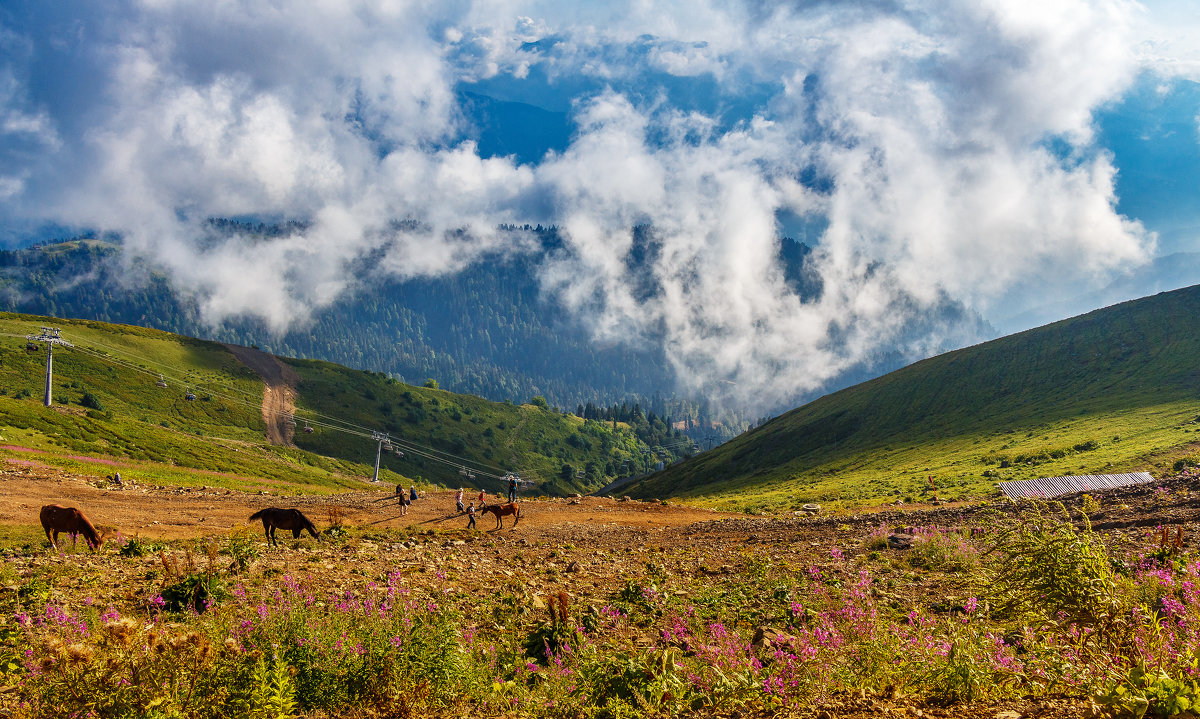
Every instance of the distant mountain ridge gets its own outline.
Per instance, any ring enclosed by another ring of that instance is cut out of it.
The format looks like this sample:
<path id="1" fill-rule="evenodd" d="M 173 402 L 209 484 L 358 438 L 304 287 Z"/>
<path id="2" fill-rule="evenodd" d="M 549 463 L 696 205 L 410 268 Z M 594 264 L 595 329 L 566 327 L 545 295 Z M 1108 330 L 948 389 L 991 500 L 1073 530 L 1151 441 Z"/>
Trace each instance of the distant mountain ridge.
<path id="1" fill-rule="evenodd" d="M 83 238 L 14 251 L 0 251 L 0 310 L 123 322 L 259 348 L 279 354 L 329 360 L 352 367 L 382 372 L 414 384 L 434 377 L 445 389 L 519 403 L 541 395 L 553 406 L 569 408 L 591 403 L 601 406 L 639 403 L 648 411 L 688 423 L 692 437 L 703 442 L 722 441 L 760 420 L 761 411 L 708 404 L 704 397 L 676 397 L 676 378 L 664 354 L 662 338 L 651 336 L 609 345 L 596 344 L 580 320 L 543 295 L 539 277 L 542 264 L 565 249 L 554 227 L 501 228 L 534 236 L 538 250 L 475 264 L 454 275 L 406 280 L 378 276 L 312 315 L 305 328 L 274 337 L 261 322 L 251 319 L 231 321 L 216 329 L 201 322 L 196 304 L 176 294 L 166 277 L 136 263 L 125 263 L 119 243 Z M 993 333 L 980 319 L 946 297 L 936 309 L 906 326 L 906 335 L 847 370 L 832 386 L 840 388 L 902 365 L 929 352 L 927 336 L 952 346 Z M 823 290 L 820 278 L 808 265 L 811 249 L 803 243 L 781 237 L 777 257 L 789 290 L 805 301 L 817 301 Z M 645 299 L 663 291 L 650 263 L 660 249 L 650 226 L 635 227 L 626 263 L 630 280 Z M 254 242 L 269 242 L 303 227 L 303 223 L 268 224 L 216 218 L 208 223 L 214 244 L 226 233 Z M 767 412 L 786 403 L 777 398 Z"/>

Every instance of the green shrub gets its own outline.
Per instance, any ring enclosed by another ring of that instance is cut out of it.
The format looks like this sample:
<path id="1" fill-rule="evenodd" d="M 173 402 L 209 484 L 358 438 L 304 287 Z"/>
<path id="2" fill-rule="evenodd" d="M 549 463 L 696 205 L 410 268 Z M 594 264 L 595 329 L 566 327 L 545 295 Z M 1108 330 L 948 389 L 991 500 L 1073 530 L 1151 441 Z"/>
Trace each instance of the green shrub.
<path id="1" fill-rule="evenodd" d="M 120 556 L 127 557 L 141 557 L 145 555 L 159 550 L 164 546 L 160 543 L 147 541 L 135 536 L 129 539 L 120 547 L 119 552 Z"/>
<path id="2" fill-rule="evenodd" d="M 1083 641 L 1092 636 L 1114 638 L 1128 612 L 1119 592 L 1110 559 L 1100 539 L 1093 534 L 1088 523 L 1084 531 L 1077 531 L 1071 522 L 1045 516 L 1043 512 L 1038 512 L 996 540 L 999 560 L 992 569 L 993 604 L 999 614 L 1047 625 L 1068 626 L 1072 624 L 1084 630 Z"/>
<path id="3" fill-rule="evenodd" d="M 165 603 L 163 607 L 166 611 L 179 612 L 193 610 L 197 613 L 203 613 L 229 596 L 218 576 L 211 573 L 193 573 L 174 584 L 167 586 L 162 590 L 161 595 Z"/>
<path id="4" fill-rule="evenodd" d="M 960 533 L 952 532 L 943 532 L 935 528 L 918 530 L 914 535 L 912 546 L 907 556 L 909 564 L 914 567 L 955 573 L 973 570 L 979 566 L 979 552 L 967 542 Z"/>

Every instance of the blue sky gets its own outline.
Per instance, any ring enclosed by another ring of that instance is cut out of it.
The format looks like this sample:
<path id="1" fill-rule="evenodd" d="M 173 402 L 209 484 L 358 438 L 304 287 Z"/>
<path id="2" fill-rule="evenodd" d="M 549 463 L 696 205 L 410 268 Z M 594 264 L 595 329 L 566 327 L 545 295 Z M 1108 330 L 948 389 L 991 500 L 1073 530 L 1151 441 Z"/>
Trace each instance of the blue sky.
<path id="1" fill-rule="evenodd" d="M 17 2 L 0 7 L 0 237 L 9 244 L 86 229 L 119 233 L 129 250 L 171 275 L 180 291 L 195 296 L 209 322 L 252 313 L 278 329 L 302 325 L 311 311 L 373 280 L 350 271 L 363 256 L 381 254 L 376 275 L 431 276 L 533 248 L 528 238 L 495 231 L 498 223 L 553 223 L 564 231 L 564 250 L 542 265 L 545 296 L 568 307 L 604 342 L 649 335 L 664 343 L 684 389 L 722 388 L 735 398 L 800 396 L 895 348 L 913 359 L 979 339 L 979 323 L 921 322 L 942 315 L 980 318 L 1005 332 L 1189 279 L 1176 253 L 1200 253 L 1200 12 L 1193 3 L 1109 0 L 772 2 L 344 2 L 287 7 L 265 2 Z M 801 233 L 815 248 L 811 268 L 825 289 L 817 299 L 791 292 L 777 260 L 779 235 Z M 274 240 L 205 237 L 204 220 L 213 216 L 305 219 L 307 228 Z M 624 273 L 635 224 L 655 227 L 654 295 L 639 291 Z"/>

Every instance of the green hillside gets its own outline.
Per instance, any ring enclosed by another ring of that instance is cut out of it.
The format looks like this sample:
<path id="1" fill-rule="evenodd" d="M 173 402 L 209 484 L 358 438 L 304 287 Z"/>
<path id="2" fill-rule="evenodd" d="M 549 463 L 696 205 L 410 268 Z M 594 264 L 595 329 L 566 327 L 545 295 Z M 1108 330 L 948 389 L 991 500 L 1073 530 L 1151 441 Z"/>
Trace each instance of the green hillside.
<path id="1" fill-rule="evenodd" d="M 535 483 L 532 492 L 545 493 L 588 491 L 633 471 L 653 449 L 641 436 L 658 445 L 652 427 L 586 421 L 539 406 L 498 403 L 430 388 L 409 386 L 381 374 L 357 371 L 324 362 L 285 359 L 299 376 L 294 447 L 269 445 L 262 416 L 263 381 L 222 345 L 138 327 L 2 313 L 0 321 L 0 411 L 0 460 L 16 466 L 53 465 L 100 477 L 116 470 L 142 483 L 316 492 L 361 488 L 372 473 L 377 446 L 370 433 L 385 432 L 409 452 L 382 454 L 381 481 L 500 488 L 504 471 L 516 471 Z M 27 352 L 25 336 L 38 333 L 43 325 L 58 327 L 74 347 L 54 350 L 53 408 L 43 406 L 46 346 Z"/>
<path id="2" fill-rule="evenodd" d="M 996 481 L 1049 476 L 1146 470 L 1161 473 L 1197 458 L 1200 433 L 1200 285 L 1122 304 L 976 346 L 938 356 L 811 402 L 692 460 L 674 466 L 629 490 L 634 496 L 681 496 L 716 505 L 779 511 L 813 501 L 868 505 L 903 499 L 979 497 L 994 493 Z"/>

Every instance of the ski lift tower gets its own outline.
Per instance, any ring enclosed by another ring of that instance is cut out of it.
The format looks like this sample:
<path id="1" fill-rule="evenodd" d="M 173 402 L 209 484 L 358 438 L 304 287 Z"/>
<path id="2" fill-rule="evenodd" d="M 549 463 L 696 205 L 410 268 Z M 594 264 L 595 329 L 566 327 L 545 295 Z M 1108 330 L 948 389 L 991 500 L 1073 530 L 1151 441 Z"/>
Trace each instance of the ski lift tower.
<path id="1" fill-rule="evenodd" d="M 57 344 L 66 347 L 73 347 L 71 343 L 60 337 L 60 330 L 56 328 L 41 327 L 41 335 L 28 335 L 27 339 L 34 342 L 41 342 L 47 345 L 46 379 L 44 403 L 46 407 L 52 407 L 52 361 L 53 347 Z"/>
<path id="2" fill-rule="evenodd" d="M 391 445 L 389 436 L 385 433 L 374 431 L 372 433 L 372 439 L 377 442 L 377 453 L 375 462 L 374 475 L 372 481 L 377 483 L 379 480 L 380 458 L 382 449 L 386 446 L 391 452 Z"/>

